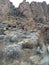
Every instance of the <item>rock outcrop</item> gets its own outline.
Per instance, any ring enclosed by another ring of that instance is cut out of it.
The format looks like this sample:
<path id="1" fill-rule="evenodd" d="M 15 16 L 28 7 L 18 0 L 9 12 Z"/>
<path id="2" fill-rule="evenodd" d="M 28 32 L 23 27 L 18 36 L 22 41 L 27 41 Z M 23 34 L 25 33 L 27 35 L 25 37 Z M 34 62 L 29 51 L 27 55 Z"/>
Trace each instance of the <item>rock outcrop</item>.
<path id="1" fill-rule="evenodd" d="M 12 3 L 8 0 L 0 0 L 0 65 L 49 65 L 49 5 L 45 3 L 47 2 L 43 1 L 45 2 L 31 2 L 31 4 L 28 4 L 30 3 L 25 1 L 27 0 L 23 0 L 22 4 L 21 2 L 18 8 L 15 8 Z"/>
<path id="2" fill-rule="evenodd" d="M 32 11 L 33 12 L 35 21 L 40 23 L 48 21 L 46 22 L 48 22 L 49 13 L 48 12 L 48 6 L 45 1 L 41 3 L 39 2 L 33 2 L 30 4 Z"/>
<path id="3" fill-rule="evenodd" d="M 21 11 L 25 17 L 29 18 L 33 17 L 32 13 L 29 2 L 23 1 L 19 6 L 20 13 Z"/>
<path id="4" fill-rule="evenodd" d="M 0 21 L 3 20 L 5 20 L 6 19 L 8 15 L 10 15 L 14 16 L 15 12 L 14 13 L 15 9 L 15 8 L 12 3 L 8 0 L 0 0 Z"/>

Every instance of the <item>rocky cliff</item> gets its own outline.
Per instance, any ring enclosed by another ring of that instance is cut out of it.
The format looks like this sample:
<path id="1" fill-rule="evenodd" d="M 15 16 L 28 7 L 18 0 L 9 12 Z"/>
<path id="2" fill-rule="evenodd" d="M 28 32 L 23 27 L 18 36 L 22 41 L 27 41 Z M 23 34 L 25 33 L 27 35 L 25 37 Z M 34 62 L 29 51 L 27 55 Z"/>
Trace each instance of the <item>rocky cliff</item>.
<path id="1" fill-rule="evenodd" d="M 6 16 L 11 15 L 12 15 L 16 12 L 14 12 L 15 8 L 12 3 L 13 2 L 11 2 L 8 0 L 0 0 L 0 21 L 4 19 L 5 18 L 6 20 Z"/>
<path id="2" fill-rule="evenodd" d="M 28 2 L 24 1 L 26 2 L 22 2 L 19 7 L 20 12 L 22 12 L 24 16 L 31 18 L 29 17 L 32 17 L 36 22 L 43 23 L 41 22 L 45 23 L 43 22 L 49 22 L 49 5 L 47 5 L 47 3 L 45 1 L 41 3 L 42 2 L 31 2 L 31 4 L 28 3 L 30 2 Z"/>
<path id="3" fill-rule="evenodd" d="M 0 16 L 4 16 L 2 15 L 6 16 L 4 15 L 9 15 L 9 14 L 13 16 L 15 15 L 19 16 L 19 15 L 23 16 L 27 18 L 31 18 L 35 20 L 37 22 L 43 22 L 41 21 L 45 22 L 43 21 L 48 22 L 49 22 L 49 6 L 45 1 L 43 2 L 34 2 L 34 1 L 29 4 L 29 2 L 24 1 L 20 4 L 18 8 L 15 8 L 12 3 L 8 0 L 0 0 Z"/>
<path id="4" fill-rule="evenodd" d="M 0 0 L 0 65 L 49 65 L 49 5 L 45 3 L 47 2 L 43 1 L 45 2 L 32 2 L 29 4 L 30 3 L 25 1 L 27 0 L 25 0 L 21 3 L 20 4 L 18 8 L 15 8 L 12 3 L 8 0 Z"/>
<path id="5" fill-rule="evenodd" d="M 45 1 L 43 2 L 31 2 L 29 5 L 29 2 L 24 1 L 21 3 L 20 4 L 18 8 L 15 8 L 12 3 L 8 0 L 0 0 L 0 20 L 2 15 L 4 17 L 9 15 L 14 16 L 20 16 L 25 18 L 29 18 L 27 19 L 32 18 L 32 21 L 34 21 L 38 23 L 42 23 L 49 22 L 49 6 Z"/>

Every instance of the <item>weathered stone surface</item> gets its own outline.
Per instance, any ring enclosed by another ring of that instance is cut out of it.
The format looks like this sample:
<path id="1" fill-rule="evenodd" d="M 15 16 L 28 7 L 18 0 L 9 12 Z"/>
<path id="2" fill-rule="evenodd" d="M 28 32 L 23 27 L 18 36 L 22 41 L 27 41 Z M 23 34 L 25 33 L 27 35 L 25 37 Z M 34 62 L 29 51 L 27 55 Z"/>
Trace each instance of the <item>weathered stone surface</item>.
<path id="1" fill-rule="evenodd" d="M 31 9 L 29 3 L 30 2 L 23 1 L 19 6 L 20 13 L 21 11 L 25 17 L 26 16 L 28 18 L 32 17 L 32 14 Z"/>
<path id="2" fill-rule="evenodd" d="M 33 14 L 31 10 L 29 2 L 23 1 L 19 6 L 19 8 L 20 12 L 29 20 L 26 20 L 23 24 L 22 22 L 22 26 L 23 26 L 25 30 L 29 30 L 32 29 L 32 31 L 35 27 L 35 23 L 33 19 Z"/>
<path id="3" fill-rule="evenodd" d="M 49 65 L 49 5 L 46 4 L 46 2 L 40 2 L 42 3 L 38 2 L 33 2 L 30 4 L 25 0 L 21 3 L 20 4 L 18 8 L 15 8 L 12 3 L 8 0 L 0 0 L 0 64 L 3 65 Z M 2 22 L 1 20 L 2 18 Z"/>
<path id="4" fill-rule="evenodd" d="M 39 2 L 32 2 L 30 6 L 31 6 L 32 11 L 34 15 L 35 16 L 33 16 L 35 21 L 37 22 L 41 22 L 40 23 L 48 21 L 49 14 L 48 13 L 48 6 L 45 1 L 41 3 Z"/>
<path id="5" fill-rule="evenodd" d="M 12 3 L 8 0 L 0 0 L 0 21 L 5 20 L 6 19 L 8 15 L 12 15 L 13 16 L 15 14 L 14 11 L 15 8 Z"/>

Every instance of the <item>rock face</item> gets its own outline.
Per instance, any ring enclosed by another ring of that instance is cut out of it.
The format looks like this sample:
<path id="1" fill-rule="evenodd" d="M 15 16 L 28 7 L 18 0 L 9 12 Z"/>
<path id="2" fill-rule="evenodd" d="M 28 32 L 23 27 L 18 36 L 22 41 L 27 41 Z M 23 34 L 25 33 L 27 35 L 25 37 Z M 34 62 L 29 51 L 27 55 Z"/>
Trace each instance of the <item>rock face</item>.
<path id="1" fill-rule="evenodd" d="M 20 13 L 21 11 L 25 17 L 30 18 L 32 17 L 32 14 L 29 2 L 23 1 L 19 6 Z"/>
<path id="2" fill-rule="evenodd" d="M 8 0 L 0 0 L 0 21 L 4 19 L 5 17 L 6 19 L 6 15 L 7 17 L 10 13 L 10 15 L 14 13 L 14 11 L 13 11 L 15 8 L 12 3 Z M 12 13 L 11 14 L 11 12 L 12 12 Z"/>
<path id="3" fill-rule="evenodd" d="M 6 16 L 6 15 L 19 16 L 19 15 L 25 17 L 25 18 L 29 18 L 29 19 L 32 18 L 32 21 L 34 21 L 35 20 L 35 22 L 39 22 L 39 23 L 46 22 L 47 21 L 48 22 L 49 21 L 49 5 L 47 5 L 45 1 L 41 3 L 40 2 L 31 2 L 31 4 L 29 4 L 29 2 L 26 2 L 26 0 L 21 3 L 18 8 L 15 8 L 13 5 L 9 0 L 0 0 L 0 19 L 2 19 L 1 16 L 3 16 L 4 19 L 4 16 Z M 4 15 L 4 16 L 3 16 Z M 33 20 L 34 19 L 34 20 Z"/>
<path id="4" fill-rule="evenodd" d="M 48 12 L 48 6 L 45 1 L 41 3 L 39 2 L 33 2 L 30 4 L 32 11 L 34 15 L 35 20 L 40 23 L 42 22 L 46 22 L 47 21 L 48 22 L 49 13 Z"/>
<path id="5" fill-rule="evenodd" d="M 9 0 L 0 0 L 0 16 L 6 15 L 7 13 L 8 11 L 9 13 L 9 7 L 10 3 L 9 5 Z"/>
<path id="6" fill-rule="evenodd" d="M 41 23 L 48 21 L 47 22 L 49 21 L 49 11 L 48 13 L 49 9 L 49 4 L 48 6 L 44 0 L 42 3 L 38 2 L 31 2 L 31 4 L 27 3 L 29 2 L 24 1 L 19 5 L 19 9 L 22 14 L 26 17 L 28 18 L 32 17 L 36 22 Z"/>
<path id="7" fill-rule="evenodd" d="M 28 4 L 30 3 L 25 1 L 27 0 L 23 0 L 22 4 L 21 2 L 18 8 L 15 8 L 12 3 L 8 0 L 0 0 L 0 65 L 49 65 L 49 5 L 46 4 L 46 2 L 31 2 L 31 4 Z"/>

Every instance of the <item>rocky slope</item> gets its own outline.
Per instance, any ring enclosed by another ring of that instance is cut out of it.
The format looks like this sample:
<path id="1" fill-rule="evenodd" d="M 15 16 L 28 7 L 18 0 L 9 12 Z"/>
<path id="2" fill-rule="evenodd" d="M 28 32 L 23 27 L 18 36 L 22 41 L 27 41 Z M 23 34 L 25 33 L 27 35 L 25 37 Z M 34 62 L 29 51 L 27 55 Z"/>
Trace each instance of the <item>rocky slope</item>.
<path id="1" fill-rule="evenodd" d="M 28 1 L 27 3 L 26 0 L 25 0 L 21 3 L 20 4 L 18 8 L 15 8 L 12 3 L 8 0 L 0 0 L 0 65 L 49 65 L 49 5 L 46 4 L 46 2 L 32 2 L 30 5 Z"/>

